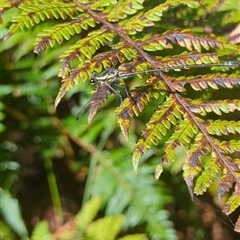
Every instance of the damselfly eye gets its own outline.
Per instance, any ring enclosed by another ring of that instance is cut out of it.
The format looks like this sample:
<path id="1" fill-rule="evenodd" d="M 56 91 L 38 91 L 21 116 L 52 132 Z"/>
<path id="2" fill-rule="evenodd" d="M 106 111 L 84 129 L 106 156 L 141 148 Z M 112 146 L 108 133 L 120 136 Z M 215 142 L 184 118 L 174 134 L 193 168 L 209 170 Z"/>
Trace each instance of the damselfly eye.
<path id="1" fill-rule="evenodd" d="M 94 85 L 96 82 L 96 77 L 98 74 L 95 70 L 94 72 L 93 70 L 92 75 L 89 80 L 91 85 Z"/>
<path id="2" fill-rule="evenodd" d="M 96 83 L 96 79 L 94 78 L 90 78 L 90 80 L 89 80 L 91 85 L 94 85 Z"/>

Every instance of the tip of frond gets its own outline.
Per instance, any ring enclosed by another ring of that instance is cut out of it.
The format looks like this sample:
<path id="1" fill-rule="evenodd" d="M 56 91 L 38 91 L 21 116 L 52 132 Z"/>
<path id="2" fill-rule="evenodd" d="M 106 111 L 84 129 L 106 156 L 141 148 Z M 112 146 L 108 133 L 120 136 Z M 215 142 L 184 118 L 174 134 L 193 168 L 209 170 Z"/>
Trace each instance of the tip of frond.
<path id="1" fill-rule="evenodd" d="M 154 174 L 154 179 L 157 180 L 159 179 L 163 171 L 163 167 L 162 164 L 158 164 L 155 169 Z"/>
<path id="2" fill-rule="evenodd" d="M 188 190 L 192 200 L 194 199 L 193 188 L 193 179 L 190 175 L 190 177 L 185 177 L 185 181 L 187 185 Z"/>
<path id="3" fill-rule="evenodd" d="M 240 233 L 240 215 L 235 225 L 234 231 L 235 229 L 235 231 Z"/>
<path id="4" fill-rule="evenodd" d="M 137 175 L 138 171 L 138 168 L 140 157 L 144 154 L 146 149 L 145 149 L 144 145 L 141 141 L 141 139 L 136 146 L 133 154 L 132 160 L 134 171 Z"/>
<path id="5" fill-rule="evenodd" d="M 55 102 L 54 107 L 56 108 L 63 97 L 66 93 L 67 92 L 76 84 L 74 80 L 74 78 L 73 80 L 70 76 L 69 78 L 67 78 L 62 81 L 62 85 L 55 100 Z"/>
<path id="6" fill-rule="evenodd" d="M 8 34 L 4 36 L 3 40 L 4 42 L 8 40 L 13 34 L 13 32 L 9 31 L 11 32 L 6 33 Z"/>
<path id="7" fill-rule="evenodd" d="M 138 165 L 140 156 L 133 155 L 132 161 L 135 174 L 139 173 L 138 172 Z"/>
<path id="8" fill-rule="evenodd" d="M 60 91 L 57 96 L 54 103 L 54 108 L 56 109 L 61 100 L 65 93 L 66 92 L 62 92 Z"/>
<path id="9" fill-rule="evenodd" d="M 124 121 L 123 122 L 121 118 L 118 122 L 119 122 L 121 130 L 123 134 L 123 135 L 128 142 L 129 139 L 129 127 L 130 123 L 129 119 Z"/>
<path id="10" fill-rule="evenodd" d="M 116 112 L 116 116 L 118 120 L 118 123 L 124 136 L 127 141 L 129 140 L 129 132 L 130 120 L 130 116 L 126 113 L 124 112 L 122 107 L 118 107 L 115 111 Z"/>

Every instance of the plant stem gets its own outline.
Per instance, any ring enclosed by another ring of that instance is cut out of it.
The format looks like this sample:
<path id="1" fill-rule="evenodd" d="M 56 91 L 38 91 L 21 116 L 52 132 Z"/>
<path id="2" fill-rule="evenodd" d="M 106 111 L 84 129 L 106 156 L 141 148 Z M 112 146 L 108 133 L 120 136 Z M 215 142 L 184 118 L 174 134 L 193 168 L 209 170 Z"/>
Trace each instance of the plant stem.
<path id="1" fill-rule="evenodd" d="M 54 209 L 54 210 L 56 214 L 60 220 L 62 223 L 63 221 L 63 216 L 62 207 L 61 203 L 58 189 L 57 184 L 56 178 L 54 173 L 53 171 L 53 167 L 51 158 L 47 158 L 44 160 L 44 164 L 47 171 L 47 175 L 48 183 L 50 190 L 51 197 Z"/>

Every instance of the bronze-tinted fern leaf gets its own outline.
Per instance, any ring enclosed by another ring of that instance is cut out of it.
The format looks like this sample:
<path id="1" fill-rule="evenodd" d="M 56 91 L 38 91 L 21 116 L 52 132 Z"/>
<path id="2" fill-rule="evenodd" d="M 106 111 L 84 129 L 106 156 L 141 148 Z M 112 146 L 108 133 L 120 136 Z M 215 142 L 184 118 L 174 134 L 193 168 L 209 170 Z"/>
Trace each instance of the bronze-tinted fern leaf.
<path id="1" fill-rule="evenodd" d="M 74 44 L 62 55 L 60 57 L 61 62 L 67 61 L 72 61 L 76 59 L 77 59 L 82 63 L 87 59 L 85 58 L 89 59 L 91 58 L 93 53 L 101 47 L 106 45 L 110 42 L 113 41 L 115 34 L 105 29 L 100 29 L 91 33 L 86 37 L 85 38 L 78 41 Z M 87 54 L 86 51 L 87 47 L 89 52 L 91 52 L 91 54 Z"/>
<path id="2" fill-rule="evenodd" d="M 205 155 L 205 156 L 210 154 L 210 150 L 208 145 L 207 144 L 204 140 L 204 135 L 200 132 L 195 136 L 195 140 L 188 151 L 187 150 L 188 154 L 183 166 L 183 176 L 188 188 L 190 195 L 193 197 L 194 180 L 196 176 L 197 176 L 201 173 L 203 168 L 201 162 L 201 156 Z"/>
<path id="3" fill-rule="evenodd" d="M 129 122 L 129 118 L 134 116 L 132 115 L 134 115 L 138 116 L 144 109 L 146 105 L 154 99 L 158 99 L 160 95 L 164 96 L 165 95 L 167 90 L 165 85 L 164 82 L 159 79 L 159 77 L 155 76 L 148 79 L 143 86 L 134 89 L 134 93 L 132 93 L 130 98 L 126 98 L 119 108 L 115 108 L 117 109 L 115 110 L 117 119 L 125 138 L 128 139 Z"/>
<path id="4" fill-rule="evenodd" d="M 184 52 L 183 53 L 176 56 L 167 56 L 162 58 L 158 57 L 153 58 L 155 65 L 156 69 L 160 69 L 161 71 L 168 72 L 170 68 L 171 69 L 175 71 L 179 71 L 181 69 L 186 69 L 191 68 L 192 64 L 193 65 L 199 64 L 199 67 L 203 66 L 200 64 L 214 64 L 219 62 L 217 54 L 213 53 L 212 54 L 208 53 L 206 54 L 191 52 L 192 53 Z M 145 60 L 136 60 L 136 61 L 128 63 L 123 64 L 119 67 L 120 71 L 129 72 L 145 71 L 146 70 L 152 69 L 152 67 L 150 63 Z M 174 89 L 171 90 L 181 89 L 184 89 L 184 85 L 189 82 L 186 81 L 181 84 L 181 79 L 179 79 L 180 84 L 176 83 L 176 84 L 172 81 Z"/>
<path id="5" fill-rule="evenodd" d="M 233 188 L 234 190 L 230 197 L 229 197 L 227 201 L 224 205 L 223 208 L 223 212 L 228 215 L 235 211 L 240 205 L 240 190 L 239 192 L 240 184 L 238 180 Z M 239 168 L 235 173 L 238 178 L 239 180 L 240 178 Z M 238 220 L 237 223 L 235 227 L 235 230 L 238 231 L 239 229 Z M 238 163 L 240 163 L 240 159 L 237 159 Z M 227 173 L 230 175 L 232 175 L 232 173 Z M 224 181 L 223 182 L 224 184 Z M 228 184 L 229 186 L 229 183 Z"/>
<path id="6" fill-rule="evenodd" d="M 79 68 L 81 68 L 84 66 L 81 64 L 85 63 L 86 60 L 91 59 L 93 54 L 102 46 L 106 45 L 109 41 L 112 41 L 114 37 L 114 33 L 106 31 L 105 29 L 101 29 L 97 31 L 95 31 L 87 37 L 78 41 L 69 48 L 65 53 L 60 56 L 60 61 L 64 63 L 63 64 L 59 71 L 58 77 L 59 76 L 65 78 L 71 70 L 71 63 L 77 58 L 80 62 Z M 77 67 L 73 70 L 75 71 L 75 75 L 77 76 L 77 71 L 76 73 Z"/>
<path id="7" fill-rule="evenodd" d="M 97 67 L 93 65 L 88 61 L 87 60 L 82 68 L 72 69 L 68 77 L 63 78 L 61 87 L 55 100 L 55 107 L 57 106 L 62 98 L 65 94 L 67 92 L 71 89 L 78 83 L 79 79 L 83 80 L 84 81 L 88 79 L 91 75 L 91 74 L 96 68 Z M 70 65 L 66 67 L 70 69 Z"/>
<path id="8" fill-rule="evenodd" d="M 226 203 L 223 208 L 223 212 L 224 212 L 229 215 L 231 213 L 237 208 L 240 206 L 240 185 L 239 183 L 235 185 L 233 194 L 231 195 Z M 240 174 L 238 174 L 239 179 L 240 178 Z"/>
<path id="9" fill-rule="evenodd" d="M 240 85 L 240 79 L 239 75 L 230 75 L 217 73 L 215 74 L 207 74 L 202 76 L 198 76 L 180 77 L 176 79 L 176 87 L 180 85 L 182 87 L 184 87 L 187 83 L 191 85 L 191 86 L 195 91 L 199 91 L 204 90 L 209 88 L 209 87 L 216 90 L 220 88 L 219 87 L 231 89 L 235 87 L 239 87 Z"/>
<path id="10" fill-rule="evenodd" d="M 146 129 L 142 132 L 143 137 L 144 138 L 139 140 L 135 147 L 135 149 L 133 155 L 133 164 L 135 172 L 137 172 L 138 165 L 139 161 L 139 158 L 145 153 L 147 149 L 151 148 L 153 145 L 157 145 L 158 141 L 164 136 L 166 136 L 169 131 L 169 130 L 173 128 L 173 126 L 177 125 L 182 117 L 182 115 L 181 110 L 177 107 L 176 103 L 176 99 L 172 96 L 170 95 L 168 99 L 156 109 L 150 120 L 146 125 Z"/>
<path id="11" fill-rule="evenodd" d="M 99 86 L 94 94 L 91 99 L 89 105 L 90 103 L 90 106 L 88 118 L 88 122 L 91 123 L 92 120 L 97 113 L 102 104 L 107 100 L 107 97 L 108 95 L 113 93 L 106 85 L 103 85 Z"/>
<path id="12" fill-rule="evenodd" d="M 236 111 L 240 111 L 240 100 L 236 99 L 237 100 L 227 100 L 209 101 L 205 102 L 198 100 L 191 101 L 191 103 L 189 103 L 189 110 L 194 113 L 204 116 L 208 113 L 213 112 L 218 115 L 222 115 L 224 113 L 228 113 Z"/>
<path id="13" fill-rule="evenodd" d="M 147 35 L 143 40 L 143 42 L 142 46 L 145 50 L 149 51 L 153 51 L 171 48 L 173 48 L 172 44 L 176 44 L 191 51 L 196 50 L 197 52 L 201 52 L 201 48 L 205 48 L 203 49 L 208 50 L 211 48 L 220 48 L 224 45 L 220 41 L 216 40 L 216 38 L 212 36 L 206 37 L 204 38 L 192 35 L 192 33 L 188 30 L 179 31 L 181 30 L 175 30 L 173 31 L 167 31 L 164 33 L 160 35 L 156 34 L 152 36 L 151 35 Z"/>
<path id="14" fill-rule="evenodd" d="M 240 216 L 239 216 L 236 222 L 234 230 L 237 232 L 240 232 Z"/>
<path id="15" fill-rule="evenodd" d="M 179 67 L 183 67 L 186 69 L 192 65 L 197 64 L 199 64 L 199 67 L 201 67 L 201 64 L 211 64 L 218 63 L 219 61 L 217 54 L 213 53 L 204 53 L 206 54 L 191 52 L 184 52 L 176 56 L 167 56 L 161 59 L 162 60 L 157 62 L 157 67 L 162 69 L 167 68 L 165 69 L 170 68 L 176 69 Z"/>
<path id="16" fill-rule="evenodd" d="M 230 173 L 228 170 L 224 169 L 223 173 L 220 179 L 220 182 L 218 186 L 218 193 L 217 195 L 218 199 L 221 199 L 225 193 L 229 192 L 233 185 L 233 178 L 232 174 L 228 174 Z"/>
<path id="17" fill-rule="evenodd" d="M 231 154 L 237 153 L 240 154 L 240 140 L 236 140 L 224 141 L 220 142 L 220 141 L 216 139 L 214 140 L 216 144 L 217 145 L 218 145 L 221 152 L 228 155 Z"/>

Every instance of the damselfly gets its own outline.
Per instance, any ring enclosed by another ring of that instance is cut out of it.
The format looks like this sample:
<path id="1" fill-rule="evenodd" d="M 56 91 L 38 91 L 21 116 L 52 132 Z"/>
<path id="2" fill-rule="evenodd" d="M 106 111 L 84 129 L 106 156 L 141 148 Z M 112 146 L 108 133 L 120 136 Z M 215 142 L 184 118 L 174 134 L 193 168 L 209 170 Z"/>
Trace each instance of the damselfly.
<path id="1" fill-rule="evenodd" d="M 107 98 L 109 94 L 115 94 L 120 100 L 122 103 L 122 96 L 121 92 L 124 91 L 126 96 L 130 96 L 128 91 L 125 86 L 120 84 L 120 80 L 124 80 L 133 76 L 140 74 L 146 74 L 160 72 L 166 72 L 170 70 L 200 68 L 204 68 L 216 66 L 221 66 L 233 68 L 240 66 L 240 62 L 235 60 L 231 61 L 228 61 L 216 63 L 203 64 L 181 65 L 183 66 L 165 67 L 156 69 L 152 69 L 127 73 L 120 73 L 119 70 L 113 67 L 108 69 L 101 73 L 93 72 L 90 78 L 90 82 L 92 85 L 96 85 L 96 91 L 90 100 L 88 106 L 90 110 L 89 114 L 88 121 L 91 122 L 94 116 L 95 116 L 102 104 Z"/>

